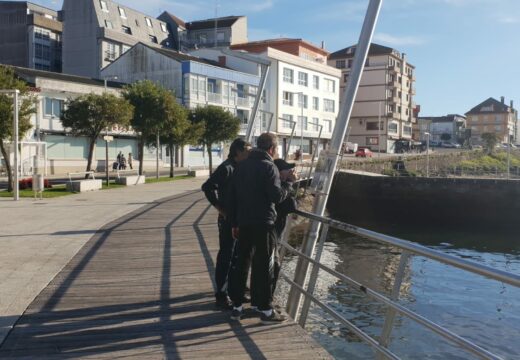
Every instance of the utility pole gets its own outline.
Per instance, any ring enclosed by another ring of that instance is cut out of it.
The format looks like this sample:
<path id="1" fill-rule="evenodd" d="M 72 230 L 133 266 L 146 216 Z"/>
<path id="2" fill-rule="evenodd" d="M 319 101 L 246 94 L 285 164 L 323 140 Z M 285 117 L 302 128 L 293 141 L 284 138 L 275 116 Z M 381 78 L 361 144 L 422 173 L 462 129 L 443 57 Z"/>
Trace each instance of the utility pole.
<path id="1" fill-rule="evenodd" d="M 109 135 L 109 131 L 108 127 L 106 127 L 105 142 L 105 165 L 106 185 L 108 188 L 109 184 L 109 142 L 111 141 Z M 106 95 L 107 91 L 107 81 L 110 79 L 116 80 L 119 78 L 116 76 L 106 76 L 108 77 L 104 77 L 104 92 Z M 119 169 L 119 162 L 118 164 L 118 171 Z"/>
<path id="2" fill-rule="evenodd" d="M 429 150 L 430 138 L 431 134 L 428 132 L 426 132 L 423 134 L 427 136 L 427 174 L 427 178 L 429 178 L 429 170 L 430 166 L 429 161 L 430 160 L 429 155 Z"/>
<path id="3" fill-rule="evenodd" d="M 18 201 L 20 196 L 19 193 L 19 98 L 20 92 L 17 88 L 13 90 L 0 90 L 0 94 L 13 94 L 13 132 L 14 154 L 14 164 L 12 165 L 13 175 L 13 200 Z"/>
<path id="4" fill-rule="evenodd" d="M 156 152 L 156 179 L 159 179 L 159 160 L 160 142 L 160 138 L 159 129 L 156 134 L 156 143 L 157 147 Z"/>
<path id="5" fill-rule="evenodd" d="M 381 154 L 381 107 L 382 103 L 380 101 L 379 103 L 378 120 L 378 147 L 379 149 L 378 154 L 378 158 L 380 158 Z"/>

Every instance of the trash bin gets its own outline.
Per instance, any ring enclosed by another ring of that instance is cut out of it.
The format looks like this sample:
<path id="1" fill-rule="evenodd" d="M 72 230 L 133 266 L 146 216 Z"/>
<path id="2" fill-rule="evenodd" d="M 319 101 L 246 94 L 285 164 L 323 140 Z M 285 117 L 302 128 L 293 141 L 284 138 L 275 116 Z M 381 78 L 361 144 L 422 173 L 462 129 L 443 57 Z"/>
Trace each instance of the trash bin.
<path id="1" fill-rule="evenodd" d="M 35 174 L 37 175 L 33 175 L 32 182 L 32 188 L 34 192 L 43 192 L 44 190 L 44 175 L 40 174 Z"/>

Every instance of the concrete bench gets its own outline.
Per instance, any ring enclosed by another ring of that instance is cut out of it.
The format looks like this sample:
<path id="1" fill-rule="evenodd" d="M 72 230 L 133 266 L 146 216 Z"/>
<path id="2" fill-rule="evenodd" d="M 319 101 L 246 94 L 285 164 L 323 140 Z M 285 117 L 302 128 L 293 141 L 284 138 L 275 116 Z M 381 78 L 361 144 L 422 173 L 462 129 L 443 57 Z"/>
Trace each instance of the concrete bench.
<path id="1" fill-rule="evenodd" d="M 197 177 L 205 177 L 209 176 L 209 170 L 191 170 L 189 171 L 188 172 L 188 176 Z"/>
<path id="2" fill-rule="evenodd" d="M 132 186 L 141 184 L 145 184 L 146 178 L 144 175 L 129 175 L 127 176 L 121 176 L 116 179 L 116 183 L 119 184 L 127 186 Z"/>
<path id="3" fill-rule="evenodd" d="M 67 189 L 68 191 L 77 192 L 82 193 L 80 192 L 94 191 L 101 190 L 102 188 L 102 180 L 98 179 L 86 179 L 82 180 L 77 180 L 71 181 L 67 183 Z"/>

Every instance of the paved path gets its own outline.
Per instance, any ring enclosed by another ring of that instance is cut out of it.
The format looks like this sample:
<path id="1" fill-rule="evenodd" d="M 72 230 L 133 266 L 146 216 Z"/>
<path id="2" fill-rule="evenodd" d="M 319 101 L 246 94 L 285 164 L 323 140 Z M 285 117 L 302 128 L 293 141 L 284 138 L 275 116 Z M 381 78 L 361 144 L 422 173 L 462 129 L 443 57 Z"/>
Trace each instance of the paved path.
<path id="1" fill-rule="evenodd" d="M 10 199 L 0 198 L 0 344 L 14 323 L 32 301 L 95 233 L 99 228 L 116 219 L 147 204 L 165 197 L 200 188 L 203 180 L 189 179 L 170 183 L 150 184 L 133 187 L 87 193 L 40 201 L 25 198 L 16 203 Z"/>
<path id="2" fill-rule="evenodd" d="M 265 326 L 260 324 L 258 317 L 251 316 L 240 323 L 229 321 L 229 313 L 216 310 L 214 306 L 213 286 L 214 261 L 218 246 L 216 214 L 207 204 L 200 191 L 191 191 L 148 205 L 112 222 L 95 234 L 72 260 L 31 304 L 0 348 L 0 359 L 41 358 L 63 359 L 74 358 L 109 359 L 123 357 L 142 359 L 246 359 L 310 359 L 329 358 L 328 354 L 308 336 L 302 328 L 291 322 L 285 324 Z"/>

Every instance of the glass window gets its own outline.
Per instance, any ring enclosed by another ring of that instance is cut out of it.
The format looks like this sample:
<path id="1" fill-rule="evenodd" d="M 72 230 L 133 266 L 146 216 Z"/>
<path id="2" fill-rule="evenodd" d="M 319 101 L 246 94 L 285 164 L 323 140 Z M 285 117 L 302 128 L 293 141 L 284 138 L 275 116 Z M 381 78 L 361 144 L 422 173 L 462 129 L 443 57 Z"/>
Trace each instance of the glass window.
<path id="1" fill-rule="evenodd" d="M 44 45 L 40 44 L 36 43 L 38 44 L 35 44 L 35 58 L 45 60 L 50 60 L 51 52 L 50 48 L 48 45 Z"/>
<path id="2" fill-rule="evenodd" d="M 329 92 L 334 93 L 335 91 L 335 84 L 334 80 L 329 79 L 325 79 L 325 90 Z"/>
<path id="3" fill-rule="evenodd" d="M 127 34 L 131 35 L 132 33 L 131 28 L 126 26 L 122 26 L 122 31 Z"/>
<path id="4" fill-rule="evenodd" d="M 292 129 L 292 126 L 293 116 L 288 114 L 283 114 L 282 117 L 283 118 L 282 123 L 282 128 L 288 129 Z"/>
<path id="5" fill-rule="evenodd" d="M 313 131 L 318 132 L 319 130 L 319 118 L 313 118 L 312 121 L 312 127 Z"/>
<path id="6" fill-rule="evenodd" d="M 106 58 L 106 59 L 110 60 L 114 60 L 118 57 L 116 45 L 112 43 L 107 43 Z"/>
<path id="7" fill-rule="evenodd" d="M 283 71 L 283 81 L 286 82 L 290 83 L 294 83 L 294 72 L 292 69 L 284 68 Z"/>
<path id="8" fill-rule="evenodd" d="M 128 51 L 131 47 L 126 45 L 122 45 L 122 53 L 124 53 Z"/>
<path id="9" fill-rule="evenodd" d="M 45 99 L 44 106 L 44 116 L 49 117 L 57 118 L 61 118 L 61 115 L 64 104 L 64 100 L 55 99 L 46 97 Z"/>
<path id="10" fill-rule="evenodd" d="M 412 133 L 412 128 L 409 126 L 404 126 L 403 130 L 403 134 L 406 135 L 411 135 Z"/>
<path id="11" fill-rule="evenodd" d="M 145 17 L 145 20 L 148 27 L 153 27 L 151 19 L 147 17 Z"/>
<path id="12" fill-rule="evenodd" d="M 166 33 L 167 32 L 167 28 L 166 24 L 162 23 L 160 23 L 161 29 L 162 31 Z"/>
<path id="13" fill-rule="evenodd" d="M 308 74 L 303 72 L 299 72 L 298 75 L 298 84 L 304 86 L 308 86 Z"/>
<path id="14" fill-rule="evenodd" d="M 319 90 L 319 76 L 315 75 L 313 75 L 313 88 Z"/>
<path id="15" fill-rule="evenodd" d="M 283 103 L 284 105 L 293 106 L 293 94 L 290 92 L 284 91 L 283 94 Z"/>
<path id="16" fill-rule="evenodd" d="M 217 80 L 215 79 L 208 79 L 207 82 L 207 91 L 210 93 L 217 93 Z"/>
<path id="17" fill-rule="evenodd" d="M 392 122 L 388 124 L 388 129 L 389 133 L 397 133 L 398 131 L 398 124 L 396 123 Z"/>
<path id="18" fill-rule="evenodd" d="M 300 128 L 306 131 L 308 130 L 308 120 L 306 116 L 298 116 L 298 124 Z"/>
<path id="19" fill-rule="evenodd" d="M 126 18 L 126 13 L 124 8 L 120 7 L 118 7 L 119 13 L 122 18 Z"/>
<path id="20" fill-rule="evenodd" d="M 158 42 L 157 37 L 153 35 L 149 35 L 150 41 L 157 44 Z"/>
<path id="21" fill-rule="evenodd" d="M 313 97 L 313 110 L 319 110 L 319 98 L 317 97 Z"/>
<path id="22" fill-rule="evenodd" d="M 336 68 L 341 69 L 345 68 L 346 66 L 346 61 L 344 60 L 337 60 L 336 63 Z"/>
<path id="23" fill-rule="evenodd" d="M 100 0 L 100 5 L 102 10 L 108 12 L 108 9 L 106 1 L 102 0 Z"/>
<path id="24" fill-rule="evenodd" d="M 329 132 L 327 133 L 332 133 L 332 120 L 323 120 L 324 131 Z"/>
<path id="25" fill-rule="evenodd" d="M 207 38 L 206 34 L 200 34 L 198 35 L 199 43 L 205 44 L 207 42 Z"/>
<path id="26" fill-rule="evenodd" d="M 217 33 L 217 41 L 221 42 L 225 41 L 225 33 L 221 31 L 220 31 L 218 32 Z"/>
<path id="27" fill-rule="evenodd" d="M 380 122 L 367 122 L 366 125 L 366 130 L 378 130 L 378 123 Z M 383 123 L 381 122 L 379 126 L 380 130 L 383 130 Z"/>
<path id="28" fill-rule="evenodd" d="M 324 99 L 324 109 L 322 109 L 326 112 L 335 112 L 335 101 L 333 100 L 328 99 Z"/>
<path id="29" fill-rule="evenodd" d="M 308 108 L 308 95 L 298 94 L 298 107 L 302 107 L 306 109 Z"/>
<path id="30" fill-rule="evenodd" d="M 105 20 L 105 24 L 106 28 L 113 29 L 113 25 L 111 21 L 107 20 Z"/>

